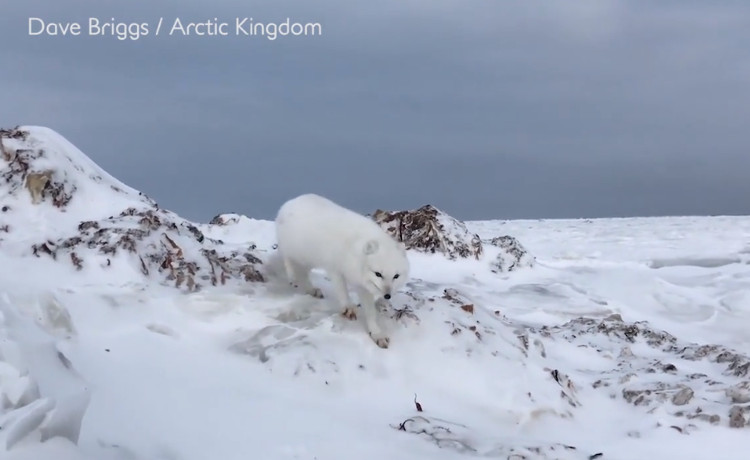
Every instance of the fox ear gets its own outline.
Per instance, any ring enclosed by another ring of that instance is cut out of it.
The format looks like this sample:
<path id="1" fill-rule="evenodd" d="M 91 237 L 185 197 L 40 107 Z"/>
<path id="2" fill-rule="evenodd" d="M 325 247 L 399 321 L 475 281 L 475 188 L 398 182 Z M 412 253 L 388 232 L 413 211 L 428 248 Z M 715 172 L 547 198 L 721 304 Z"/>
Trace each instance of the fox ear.
<path id="1" fill-rule="evenodd" d="M 378 241 L 373 239 L 366 242 L 364 246 L 364 251 L 363 251 L 365 255 L 369 255 L 373 254 L 378 251 L 379 247 L 379 245 Z"/>

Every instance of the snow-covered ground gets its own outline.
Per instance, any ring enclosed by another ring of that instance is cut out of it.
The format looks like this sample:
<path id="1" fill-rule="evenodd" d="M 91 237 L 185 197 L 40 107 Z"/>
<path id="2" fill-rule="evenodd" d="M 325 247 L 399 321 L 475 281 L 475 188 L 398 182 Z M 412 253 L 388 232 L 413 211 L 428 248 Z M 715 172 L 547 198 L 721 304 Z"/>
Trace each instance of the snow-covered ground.
<path id="1" fill-rule="evenodd" d="M 490 270 L 491 248 L 478 260 L 449 260 L 440 255 L 411 252 L 412 278 L 405 291 L 395 296 L 385 324 L 391 332 L 390 349 L 379 349 L 357 323 L 345 319 L 325 301 L 291 292 L 266 271 L 264 281 L 243 279 L 238 259 L 262 268 L 273 250 L 273 223 L 240 216 L 224 216 L 222 224 L 189 224 L 113 178 L 55 132 L 29 127 L 29 139 L 3 139 L 5 150 L 43 149 L 42 163 L 71 198 L 65 206 L 55 207 L 50 196 L 33 206 L 28 190 L 14 181 L 12 160 L 0 159 L 0 202 L 0 266 L 0 459 L 57 460 L 410 459 L 505 458 L 522 459 L 736 459 L 746 450 L 750 412 L 750 217 L 703 217 L 467 222 L 468 228 L 485 239 L 512 234 L 537 258 L 534 267 L 497 274 Z M 162 259 L 198 267 L 197 288 L 176 287 L 172 269 L 158 264 Z M 107 226 L 154 230 L 132 234 L 134 242 L 117 240 Z M 227 281 L 198 276 L 226 264 Z M 228 260 L 200 256 L 207 247 Z M 326 278 L 320 273 L 315 282 L 328 292 Z M 54 257 L 39 248 L 45 241 Z"/>

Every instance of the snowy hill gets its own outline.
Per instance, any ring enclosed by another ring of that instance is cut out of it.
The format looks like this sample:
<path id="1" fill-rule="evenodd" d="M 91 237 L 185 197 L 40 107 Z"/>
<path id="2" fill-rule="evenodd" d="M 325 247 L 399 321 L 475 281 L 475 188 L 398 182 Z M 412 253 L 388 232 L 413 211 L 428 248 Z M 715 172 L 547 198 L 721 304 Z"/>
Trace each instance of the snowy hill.
<path id="1" fill-rule="evenodd" d="M 23 257 L 28 251 L 29 242 L 34 256 L 68 260 L 72 268 L 112 280 L 161 281 L 195 291 L 205 284 L 225 284 L 229 279 L 262 280 L 259 268 L 262 262 L 255 247 L 246 240 L 238 244 L 231 244 L 205 237 L 195 225 L 164 209 L 148 197 L 114 179 L 60 135 L 48 129 L 39 127 L 26 127 L 2 132 L 2 155 L 5 162 L 0 190 L 4 194 L 1 218 L 0 247 L 4 253 Z"/>
<path id="2" fill-rule="evenodd" d="M 383 314 L 392 341 L 389 350 L 376 347 L 358 322 L 347 321 L 325 300 L 297 294 L 276 279 L 271 264 L 274 242 L 273 223 L 225 213 L 205 224 L 188 222 L 110 176 L 60 135 L 46 128 L 26 127 L 2 132 L 0 215 L 0 459 L 188 460 L 221 459 L 448 459 L 480 457 L 511 459 L 735 459 L 746 443 L 750 413 L 750 217 L 460 222 L 430 206 L 407 212 L 376 211 L 372 217 L 408 245 L 413 279 Z M 323 273 L 313 281 L 326 293 L 331 289 Z"/>

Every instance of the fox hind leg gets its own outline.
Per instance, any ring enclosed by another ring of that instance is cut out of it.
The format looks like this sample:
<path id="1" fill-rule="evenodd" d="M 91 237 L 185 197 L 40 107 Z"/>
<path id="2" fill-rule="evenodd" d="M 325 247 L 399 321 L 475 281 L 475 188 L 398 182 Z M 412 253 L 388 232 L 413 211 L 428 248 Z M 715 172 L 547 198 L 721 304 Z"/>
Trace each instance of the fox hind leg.
<path id="1" fill-rule="evenodd" d="M 311 283 L 309 276 L 310 272 L 310 268 L 304 266 L 290 259 L 284 258 L 284 266 L 291 285 L 316 298 L 323 298 L 322 291 Z"/>

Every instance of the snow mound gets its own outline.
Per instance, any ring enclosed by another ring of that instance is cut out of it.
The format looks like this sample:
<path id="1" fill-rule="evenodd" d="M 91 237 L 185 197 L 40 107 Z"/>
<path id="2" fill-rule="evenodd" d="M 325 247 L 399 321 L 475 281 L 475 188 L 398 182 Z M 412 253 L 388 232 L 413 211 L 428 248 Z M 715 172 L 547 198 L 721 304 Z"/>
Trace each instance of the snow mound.
<path id="1" fill-rule="evenodd" d="M 612 399 L 617 398 L 651 413 L 657 412 L 670 422 L 669 426 L 681 433 L 698 429 L 697 422 L 740 428 L 744 427 L 750 414 L 750 357 L 719 345 L 701 345 L 682 341 L 666 332 L 655 329 L 645 322 L 626 323 L 616 314 L 602 320 L 582 317 L 552 328 L 543 328 L 536 332 L 555 341 L 564 341 L 575 346 L 592 360 L 607 359 L 611 364 L 601 371 L 596 379 L 588 383 L 592 388 L 606 392 Z"/>
<path id="2" fill-rule="evenodd" d="M 372 218 L 397 240 L 404 243 L 407 249 L 428 253 L 440 253 L 452 260 L 459 258 L 472 258 L 479 259 L 482 254 L 482 244 L 478 235 L 469 233 L 464 223 L 444 213 L 431 205 L 427 205 L 418 209 L 393 212 L 378 210 L 373 214 Z"/>
<path id="3" fill-rule="evenodd" d="M 35 324 L 32 319 L 19 315 L 6 297 L 0 300 L 0 451 L 8 451 L 19 445 L 26 443 L 44 442 L 52 438 L 63 438 L 77 444 L 83 417 L 89 403 L 89 388 L 73 368 L 69 359 L 57 349 L 54 339 Z"/>
<path id="4" fill-rule="evenodd" d="M 263 282 L 264 277 L 260 269 L 263 255 L 254 245 L 239 241 L 227 244 L 220 240 L 206 237 L 196 225 L 171 212 L 162 209 L 150 198 L 114 179 L 60 135 L 46 128 L 25 127 L 0 131 L 3 161 L 1 188 L 3 194 L 0 218 L 0 246 L 21 256 L 51 257 L 53 261 L 63 261 L 84 275 L 109 270 L 115 280 L 150 279 L 181 289 L 196 290 L 207 284 L 224 285 L 230 280 L 241 282 Z"/>
<path id="5" fill-rule="evenodd" d="M 259 250 L 266 251 L 273 250 L 275 243 L 275 227 L 272 221 L 254 219 L 243 215 L 235 214 L 221 214 L 216 216 L 207 224 L 199 224 L 198 228 L 208 237 L 232 244 L 248 244 L 248 239 L 252 239 L 252 244 L 256 246 Z"/>
<path id="6" fill-rule="evenodd" d="M 156 276 L 162 283 L 180 288 L 184 287 L 191 291 L 199 289 L 206 282 L 214 286 L 226 284 L 228 279 L 238 279 L 246 281 L 264 281 L 264 277 L 257 267 L 263 263 L 255 254 L 254 247 L 237 247 L 226 249 L 220 240 L 207 239 L 197 227 L 169 212 L 128 208 L 117 216 L 101 221 L 86 221 L 81 223 L 75 235 L 67 238 L 37 243 L 32 246 L 32 253 L 39 258 L 44 253 L 56 260 L 61 258 L 68 261 L 79 271 L 87 269 L 95 271 L 106 270 L 118 261 L 123 261 L 131 267 L 137 266 L 144 277 Z"/>
<path id="7" fill-rule="evenodd" d="M 520 457 L 519 439 L 498 437 L 497 432 L 532 424 L 542 419 L 573 419 L 580 405 L 576 387 L 554 360 L 549 359 L 540 340 L 529 339 L 522 325 L 511 322 L 480 299 L 472 297 L 454 288 L 441 288 L 428 282 L 412 280 L 407 291 L 395 294 L 390 306 L 381 305 L 381 324 L 390 332 L 392 353 L 387 360 L 373 353 L 361 326 L 328 309 L 315 307 L 325 301 L 302 297 L 309 307 L 298 304 L 257 328 L 239 330 L 227 344 L 228 349 L 264 365 L 273 373 L 281 376 L 307 380 L 306 385 L 321 384 L 337 388 L 345 388 L 359 382 L 364 386 L 388 376 L 414 382 L 431 382 L 431 395 L 450 394 L 460 384 L 461 391 L 486 401 L 486 410 L 498 414 L 493 426 L 472 426 L 472 407 L 464 406 L 440 415 L 427 399 L 423 402 L 427 412 L 419 414 L 429 418 L 416 418 L 407 414 L 398 422 L 399 430 L 422 435 L 442 448 L 502 458 L 517 452 L 519 458 L 590 458 L 573 448 L 548 445 L 538 439 L 528 438 L 528 452 L 547 452 L 541 456 Z"/>
<path id="8" fill-rule="evenodd" d="M 417 435 L 435 444 L 442 449 L 448 449 L 465 455 L 514 460 L 549 459 L 562 460 L 591 460 L 603 457 L 601 453 L 592 453 L 583 451 L 574 446 L 558 443 L 535 443 L 531 441 L 524 447 L 518 438 L 505 435 L 481 437 L 476 435 L 472 427 L 460 423 L 456 423 L 440 418 L 417 415 L 406 418 L 403 422 L 391 426 L 395 429 Z"/>
<path id="9" fill-rule="evenodd" d="M 2 169 L 0 185 L 5 201 L 14 201 L 19 204 L 46 204 L 45 211 L 51 218 L 60 218 L 57 214 L 70 213 L 73 219 L 101 219 L 111 214 L 114 209 L 120 210 L 132 205 L 139 205 L 146 208 L 157 208 L 156 202 L 119 181 L 107 173 L 67 140 L 53 130 L 43 127 L 29 126 L 0 131 L 0 151 L 4 164 Z"/>
<path id="10" fill-rule="evenodd" d="M 471 233 L 463 222 L 450 216 L 430 204 L 417 209 L 393 212 L 378 210 L 371 216 L 378 224 L 397 240 L 404 243 L 407 249 L 430 254 L 441 253 L 450 260 L 491 258 L 490 266 L 493 272 L 507 272 L 534 266 L 535 260 L 521 244 L 520 242 L 511 236 L 503 236 L 483 241 L 478 234 Z M 496 249 L 487 255 L 484 244 L 492 245 Z"/>
<path id="11" fill-rule="evenodd" d="M 500 249 L 495 260 L 492 264 L 492 272 L 508 272 L 523 268 L 530 268 L 534 266 L 536 260 L 516 238 L 506 235 L 486 240 L 485 243 L 491 245 Z"/>
<path id="12" fill-rule="evenodd" d="M 642 413 L 642 431 L 629 430 L 627 437 L 641 437 L 661 428 L 688 435 L 710 425 L 739 428 L 747 426 L 750 413 L 750 362 L 747 356 L 720 345 L 702 345 L 681 341 L 643 321 L 628 324 L 616 313 L 598 319 L 585 315 L 555 326 L 533 327 L 523 320 L 506 317 L 495 302 L 456 285 L 449 287 L 415 278 L 404 291 L 395 295 L 390 306 L 380 305 L 384 329 L 390 332 L 392 352 L 386 360 L 371 352 L 360 325 L 344 320 L 338 313 L 321 307 L 323 301 L 302 296 L 288 311 L 277 312 L 259 327 L 239 330 L 227 344 L 228 349 L 265 366 L 272 374 L 343 389 L 360 382 L 363 386 L 382 378 L 397 378 L 411 383 L 421 399 L 417 411 L 403 412 L 401 418 L 393 419 L 391 427 L 458 453 L 492 458 L 561 459 L 607 458 L 607 454 L 569 442 L 551 442 L 543 437 L 506 435 L 521 427 L 532 427 L 555 420 L 574 424 L 605 400 L 614 407 L 630 406 Z M 435 396 L 451 394 L 458 387 L 475 400 L 483 401 L 481 408 L 470 405 L 449 406 Z M 486 426 L 477 421 L 477 414 L 485 411 L 494 414 L 493 423 Z M 430 382 L 430 396 L 419 392 L 425 382 Z M 330 286 L 321 284 L 325 295 Z"/>

